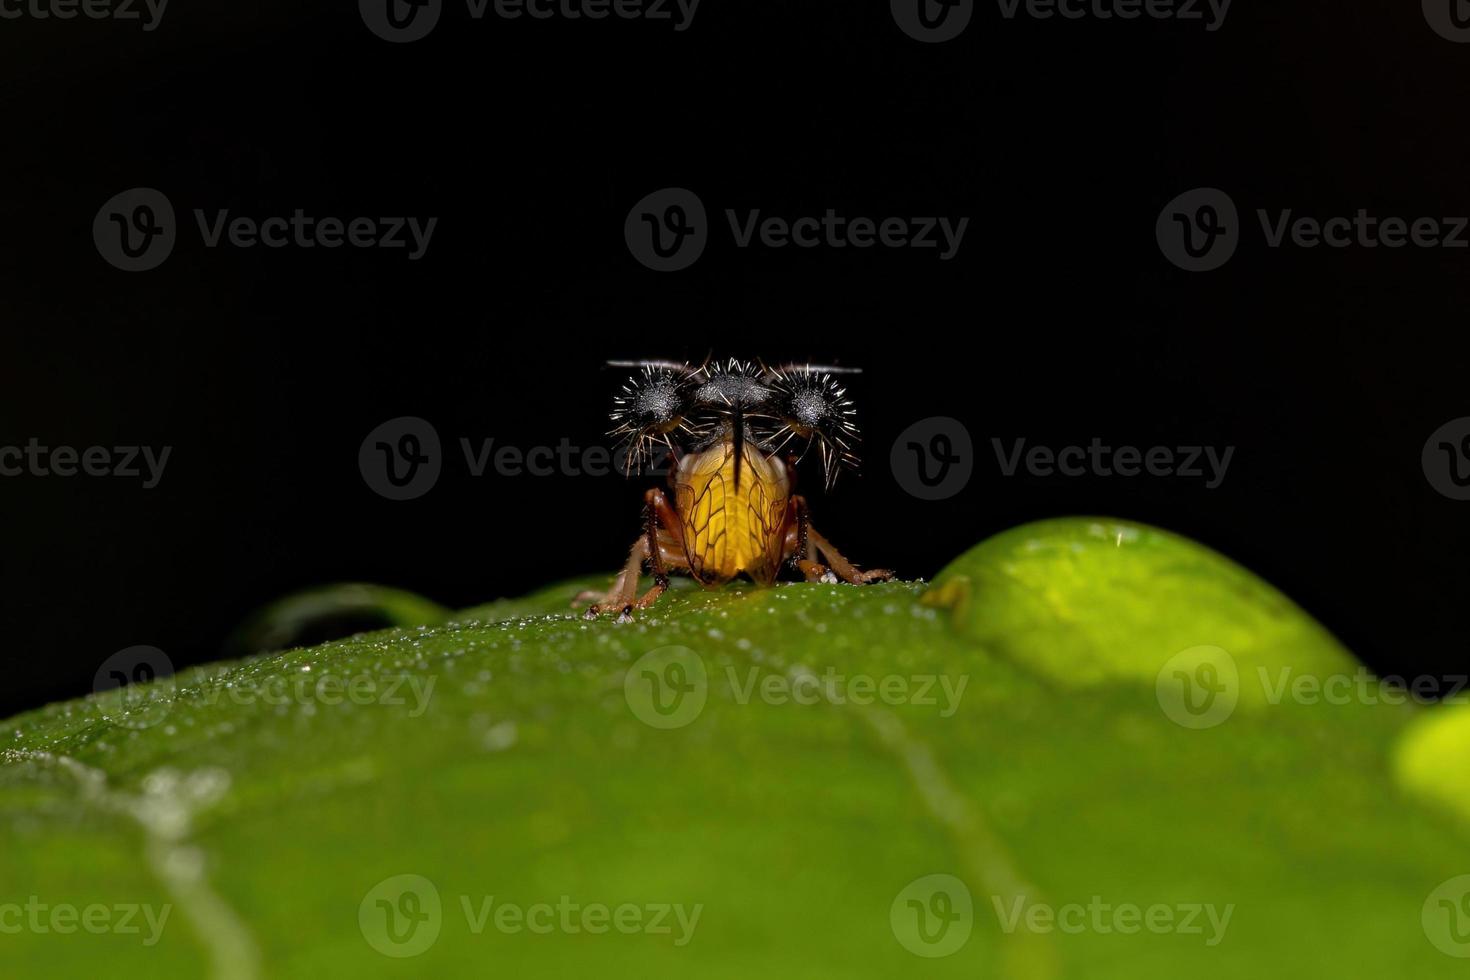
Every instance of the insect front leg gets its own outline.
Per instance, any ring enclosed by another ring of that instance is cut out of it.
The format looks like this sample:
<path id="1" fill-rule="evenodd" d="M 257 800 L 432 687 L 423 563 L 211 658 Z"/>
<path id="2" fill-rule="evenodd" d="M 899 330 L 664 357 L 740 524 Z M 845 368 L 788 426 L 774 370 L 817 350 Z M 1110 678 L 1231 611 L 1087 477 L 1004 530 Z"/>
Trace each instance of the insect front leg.
<path id="1" fill-rule="evenodd" d="M 584 618 L 593 619 L 605 611 L 618 610 L 621 616 L 628 616 L 633 608 L 647 608 L 669 587 L 669 570 L 689 568 L 679 531 L 680 524 L 677 513 L 669 503 L 663 491 L 655 488 L 645 494 L 644 532 L 631 548 L 627 561 L 610 590 L 606 593 L 584 592 L 574 600 L 574 604 L 591 599 L 593 603 L 584 613 Z M 637 596 L 638 581 L 646 561 L 654 579 L 654 585 L 641 597 Z"/>
<path id="2" fill-rule="evenodd" d="M 805 497 L 793 496 L 792 501 L 795 519 L 787 538 L 787 547 L 794 563 L 808 581 L 843 581 L 852 584 L 866 584 L 870 582 L 891 580 L 895 573 L 885 569 L 860 570 L 850 562 L 822 535 L 811 525 Z"/>

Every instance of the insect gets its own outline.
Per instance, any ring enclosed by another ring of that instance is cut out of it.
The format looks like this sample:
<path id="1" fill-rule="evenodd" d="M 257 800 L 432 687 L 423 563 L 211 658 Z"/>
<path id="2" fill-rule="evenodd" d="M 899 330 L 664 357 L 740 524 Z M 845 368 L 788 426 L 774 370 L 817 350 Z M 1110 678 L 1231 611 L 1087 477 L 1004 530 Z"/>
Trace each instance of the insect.
<path id="1" fill-rule="evenodd" d="M 839 378 L 853 370 L 795 364 L 772 368 L 732 359 L 723 364 L 691 365 L 667 361 L 612 362 L 609 366 L 638 369 L 614 400 L 612 435 L 621 438 L 629 472 L 640 470 L 658 453 L 671 462 L 668 489 L 652 488 L 646 493 L 643 529 L 613 585 L 606 593 L 584 592 L 577 601 L 593 601 L 584 614 L 588 619 L 612 610 L 624 617 L 653 603 L 668 588 L 670 572 L 685 572 L 707 587 L 717 586 L 742 574 L 762 585 L 772 584 L 783 567 L 791 567 L 807 580 L 861 584 L 893 578 L 887 569 L 859 570 L 811 525 L 806 498 L 795 492 L 797 463 L 814 447 L 822 464 L 825 488 L 830 490 L 840 470 L 855 467 L 858 435 L 853 404 Z M 639 597 L 639 578 L 647 564 L 655 584 Z"/>

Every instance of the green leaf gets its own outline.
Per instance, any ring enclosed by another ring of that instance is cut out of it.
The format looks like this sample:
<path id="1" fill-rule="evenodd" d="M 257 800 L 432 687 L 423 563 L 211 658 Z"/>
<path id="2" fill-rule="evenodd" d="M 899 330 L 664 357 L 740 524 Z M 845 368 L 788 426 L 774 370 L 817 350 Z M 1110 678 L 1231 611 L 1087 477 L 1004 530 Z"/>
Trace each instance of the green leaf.
<path id="1" fill-rule="evenodd" d="M 1470 873 L 1469 825 L 1439 777 L 1464 779 L 1463 733 L 1421 738 L 1422 726 L 1448 713 L 1353 694 L 1343 703 L 1309 695 L 1360 667 L 1324 629 L 1261 580 L 1204 547 L 1150 528 L 1090 518 L 1017 527 L 960 556 L 927 591 L 921 583 L 677 589 L 633 622 L 585 621 L 566 610 L 581 581 L 450 616 L 390 597 L 431 623 L 197 669 L 119 697 L 57 704 L 0 725 L 0 959 L 7 975 L 192 977 L 457 976 L 1179 978 L 1464 976 L 1470 918 L 1455 878 Z M 47 918 L 59 905 L 85 912 L 106 905 L 108 929 L 58 933 Z M 142 913 L 119 931 L 117 906 L 170 911 L 155 941 Z"/>

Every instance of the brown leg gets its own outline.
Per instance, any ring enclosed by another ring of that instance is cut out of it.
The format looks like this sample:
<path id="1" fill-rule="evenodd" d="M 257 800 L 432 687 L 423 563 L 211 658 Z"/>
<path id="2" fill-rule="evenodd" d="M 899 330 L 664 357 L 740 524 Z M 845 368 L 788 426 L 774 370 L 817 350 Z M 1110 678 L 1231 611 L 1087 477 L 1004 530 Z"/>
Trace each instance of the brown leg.
<path id="1" fill-rule="evenodd" d="M 628 559 L 608 593 L 584 592 L 574 600 L 574 604 L 591 599 L 596 601 L 584 613 L 584 618 L 593 619 L 604 611 L 619 610 L 621 616 L 626 617 L 633 608 L 647 608 L 669 587 L 668 568 L 688 568 L 688 563 L 677 537 L 678 517 L 662 491 L 654 488 L 645 495 L 644 533 L 631 548 Z M 637 586 L 644 562 L 649 562 L 655 584 L 641 597 L 637 597 Z"/>
<path id="2" fill-rule="evenodd" d="M 883 569 L 860 570 L 850 562 L 823 536 L 811 526 L 805 499 L 797 495 L 793 500 L 796 511 L 796 520 L 793 528 L 795 539 L 788 533 L 787 544 L 796 566 L 808 581 L 834 581 L 838 579 L 853 584 L 862 584 L 893 579 L 893 572 Z M 825 565 L 819 560 L 819 556 L 827 561 Z"/>
<path id="3" fill-rule="evenodd" d="M 666 564 L 672 563 L 688 568 L 680 547 L 676 548 L 681 526 L 679 517 L 662 490 L 653 487 L 645 495 L 645 539 L 648 544 L 656 592 L 651 589 L 652 597 L 639 602 L 640 609 L 649 604 L 669 586 Z M 669 558 L 669 552 L 679 551 L 678 558 Z"/>
<path id="4" fill-rule="evenodd" d="M 811 560 L 813 556 L 808 538 L 805 508 L 799 504 L 803 499 L 795 496 L 789 503 L 786 529 L 783 545 L 783 554 L 793 567 L 800 571 L 808 581 L 817 581 L 826 570 Z"/>

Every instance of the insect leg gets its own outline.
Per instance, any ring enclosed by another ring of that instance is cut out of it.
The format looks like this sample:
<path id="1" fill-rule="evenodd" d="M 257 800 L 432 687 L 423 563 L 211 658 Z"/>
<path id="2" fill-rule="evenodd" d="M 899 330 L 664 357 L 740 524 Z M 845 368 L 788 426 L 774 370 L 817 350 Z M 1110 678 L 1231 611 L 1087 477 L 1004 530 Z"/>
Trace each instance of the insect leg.
<path id="1" fill-rule="evenodd" d="M 801 572 L 807 581 L 820 581 L 831 572 L 818 561 L 815 545 L 809 534 L 809 519 L 805 499 L 799 496 L 793 496 L 789 504 L 788 525 L 784 542 L 783 553 L 794 567 Z"/>
<path id="2" fill-rule="evenodd" d="M 612 588 L 605 593 L 584 592 L 575 599 L 573 604 L 590 599 L 596 599 L 584 612 L 584 618 L 593 619 L 605 610 L 615 608 L 626 611 L 630 606 L 636 594 L 637 585 L 643 564 L 649 556 L 647 537 L 640 536 L 632 546 L 627 561 L 615 580 Z"/>
<path id="3" fill-rule="evenodd" d="M 574 600 L 574 604 L 591 599 L 595 601 L 583 614 L 590 620 L 605 611 L 617 610 L 624 616 L 634 608 L 643 608 L 651 604 L 668 588 L 668 569 L 688 569 L 688 563 L 678 533 L 678 516 L 661 490 L 652 489 L 645 496 L 645 531 L 631 547 L 627 561 L 610 590 L 605 593 L 584 592 Z M 641 598 L 637 594 L 638 581 L 645 561 L 650 565 L 655 583 Z"/>
<path id="4" fill-rule="evenodd" d="M 687 568 L 688 564 L 680 548 L 674 548 L 673 534 L 677 533 L 680 526 L 678 515 L 661 489 L 653 488 L 645 494 L 645 542 L 654 584 L 647 592 L 632 603 L 635 608 L 645 608 L 653 603 L 669 586 L 667 566 L 671 564 Z"/>
<path id="5" fill-rule="evenodd" d="M 805 498 L 798 496 L 793 498 L 797 505 L 799 533 L 805 540 L 805 557 L 797 560 L 797 564 L 809 582 L 823 580 L 830 574 L 848 583 L 859 584 L 892 579 L 895 573 L 885 569 L 860 570 L 850 562 L 822 535 L 810 524 Z M 818 555 L 826 561 L 825 565 L 818 561 Z"/>

